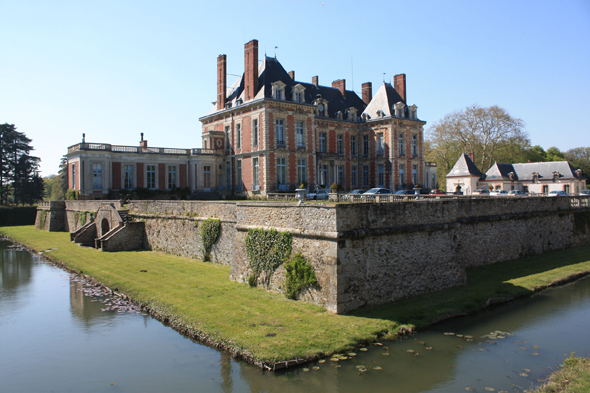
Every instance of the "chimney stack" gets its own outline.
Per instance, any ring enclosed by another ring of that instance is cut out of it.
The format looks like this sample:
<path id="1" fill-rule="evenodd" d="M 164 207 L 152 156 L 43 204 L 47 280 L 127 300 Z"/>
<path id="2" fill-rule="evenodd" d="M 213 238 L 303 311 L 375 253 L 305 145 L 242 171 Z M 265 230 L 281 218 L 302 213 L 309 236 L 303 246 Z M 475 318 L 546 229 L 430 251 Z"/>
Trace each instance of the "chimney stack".
<path id="1" fill-rule="evenodd" d="M 221 110 L 225 108 L 226 94 L 227 84 L 226 61 L 226 55 L 219 55 L 217 61 L 217 79 L 218 83 L 217 88 L 217 110 Z"/>
<path id="2" fill-rule="evenodd" d="M 368 105 L 372 99 L 372 84 L 371 82 L 367 82 L 362 84 L 362 100 Z"/>
<path id="3" fill-rule="evenodd" d="M 399 74 L 394 76 L 394 87 L 405 103 L 407 104 L 406 89 L 406 74 Z"/>
<path id="4" fill-rule="evenodd" d="M 140 147 L 145 148 L 147 148 L 148 147 L 147 142 L 149 141 L 145 140 L 144 139 L 144 134 L 143 132 L 139 135 L 141 135 L 140 146 Z"/>
<path id="5" fill-rule="evenodd" d="M 291 71 L 288 73 L 291 78 L 291 79 L 295 80 L 295 71 Z"/>
<path id="6" fill-rule="evenodd" d="M 318 76 L 313 76 L 312 79 L 312 84 L 314 84 L 317 88 L 319 84 L 319 80 Z"/>
<path id="7" fill-rule="evenodd" d="M 474 161 L 474 153 L 468 153 L 468 156 L 473 163 Z"/>
<path id="8" fill-rule="evenodd" d="M 339 89 L 344 98 L 345 96 L 346 98 L 346 90 L 345 83 L 345 79 L 340 79 L 332 82 L 332 87 L 335 88 Z"/>
<path id="9" fill-rule="evenodd" d="M 245 79 L 244 83 L 245 99 L 246 101 L 250 100 L 254 98 L 257 92 L 258 72 L 258 40 L 255 39 L 245 44 Z"/>

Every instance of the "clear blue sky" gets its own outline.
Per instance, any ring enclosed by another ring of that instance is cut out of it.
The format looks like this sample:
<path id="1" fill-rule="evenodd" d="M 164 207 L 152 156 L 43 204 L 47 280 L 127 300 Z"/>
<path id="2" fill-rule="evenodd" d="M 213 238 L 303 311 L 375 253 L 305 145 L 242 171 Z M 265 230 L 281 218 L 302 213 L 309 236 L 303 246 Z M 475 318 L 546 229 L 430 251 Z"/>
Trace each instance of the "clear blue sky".
<path id="1" fill-rule="evenodd" d="M 408 104 L 417 104 L 419 117 L 428 122 L 427 127 L 448 113 L 472 104 L 502 106 L 513 116 L 523 119 L 533 144 L 565 150 L 580 146 L 590 146 L 590 0 L 540 1 L 502 0 L 458 1 L 222 1 L 52 1 L 0 0 L 0 123 L 12 123 L 34 141 L 35 154 L 41 157 L 42 176 L 57 173 L 60 157 L 86 133 L 86 141 L 137 146 L 142 131 L 152 147 L 201 147 L 201 124 L 197 119 L 207 113 L 216 99 L 216 57 L 223 53 L 228 55 L 228 74 L 242 74 L 244 65 L 243 44 L 258 38 L 260 53 L 278 57 L 287 71 L 295 70 L 297 80 L 308 81 L 316 74 L 323 86 L 341 78 L 360 95 L 360 84 L 371 80 L 375 92 L 382 80 L 390 81 L 395 73 L 407 73 Z"/>

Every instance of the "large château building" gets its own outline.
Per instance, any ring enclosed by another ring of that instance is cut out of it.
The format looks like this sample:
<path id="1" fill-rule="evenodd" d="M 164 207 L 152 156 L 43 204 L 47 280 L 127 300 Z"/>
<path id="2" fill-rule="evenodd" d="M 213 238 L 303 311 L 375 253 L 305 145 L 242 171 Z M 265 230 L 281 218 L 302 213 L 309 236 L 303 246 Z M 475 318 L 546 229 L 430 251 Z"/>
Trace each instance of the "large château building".
<path id="1" fill-rule="evenodd" d="M 79 190 L 81 198 L 103 198 L 112 190 L 143 188 L 155 189 L 188 188 L 193 192 L 219 191 L 226 194 L 257 195 L 293 190 L 302 184 L 309 189 L 328 187 L 335 183 L 344 191 L 360 188 L 385 187 L 394 190 L 418 185 L 428 189 L 436 187 L 436 167 L 424 162 L 423 141 L 423 127 L 426 123 L 418 118 L 416 105 L 407 105 L 406 74 L 395 75 L 393 85 L 383 82 L 373 97 L 371 82 L 362 84 L 362 97 L 347 89 L 345 79 L 335 80 L 331 86 L 321 86 L 316 75 L 309 83 L 296 80 L 294 71 L 286 72 L 277 59 L 265 56 L 259 61 L 257 39 L 245 44 L 244 72 L 231 87 L 227 85 L 227 55 L 220 55 L 217 60 L 217 99 L 209 113 L 202 117 L 202 149 L 148 147 L 143 137 L 139 147 L 84 142 L 68 147 L 69 187 Z"/>

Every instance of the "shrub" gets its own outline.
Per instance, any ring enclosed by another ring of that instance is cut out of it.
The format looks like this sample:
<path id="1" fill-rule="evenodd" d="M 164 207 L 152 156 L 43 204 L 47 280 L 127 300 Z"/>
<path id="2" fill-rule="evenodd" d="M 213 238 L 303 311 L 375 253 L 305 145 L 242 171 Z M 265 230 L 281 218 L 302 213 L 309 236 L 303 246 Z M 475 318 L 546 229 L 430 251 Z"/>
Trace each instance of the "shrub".
<path id="1" fill-rule="evenodd" d="M 249 229 L 248 234 L 245 240 L 245 244 L 249 259 L 249 264 L 253 272 L 253 278 L 248 280 L 251 286 L 255 286 L 262 273 L 264 273 L 263 282 L 267 287 L 270 283 L 270 280 L 274 272 L 284 261 L 287 256 L 291 254 L 292 238 L 291 233 L 285 232 L 279 232 L 274 229 L 267 230 L 261 229 Z"/>
<path id="2" fill-rule="evenodd" d="M 296 301 L 300 293 L 305 287 L 317 285 L 317 279 L 313 268 L 304 257 L 302 253 L 296 253 L 284 266 L 286 270 L 285 291 L 286 297 Z"/>
<path id="3" fill-rule="evenodd" d="M 203 261 L 205 262 L 210 261 L 211 256 L 210 255 L 212 246 L 217 242 L 220 236 L 221 232 L 221 221 L 218 219 L 209 218 L 204 221 L 201 226 L 201 235 L 203 246 Z"/>

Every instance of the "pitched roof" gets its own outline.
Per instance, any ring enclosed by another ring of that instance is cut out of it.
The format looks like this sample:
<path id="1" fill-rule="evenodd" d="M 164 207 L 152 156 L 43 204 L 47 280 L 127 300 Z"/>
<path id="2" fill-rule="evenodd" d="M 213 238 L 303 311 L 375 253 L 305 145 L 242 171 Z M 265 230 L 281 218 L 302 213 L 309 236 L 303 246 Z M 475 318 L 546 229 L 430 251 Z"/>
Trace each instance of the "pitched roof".
<path id="1" fill-rule="evenodd" d="M 384 114 L 384 116 L 392 116 L 392 110 L 394 105 L 398 102 L 404 102 L 404 101 L 392 85 L 384 82 L 365 109 L 363 113 L 368 114 L 372 120 L 381 117 L 376 113 L 381 110 Z"/>
<path id="2" fill-rule="evenodd" d="M 476 176 L 480 178 L 484 176 L 482 172 L 478 169 L 471 159 L 469 158 L 467 154 L 463 153 L 459 158 L 450 172 L 448 173 L 446 177 L 459 177 L 470 176 L 474 177 Z"/>
<path id="3" fill-rule="evenodd" d="M 566 161 L 555 161 L 553 162 L 519 163 L 515 164 L 504 164 L 496 163 L 487 171 L 485 180 L 510 180 L 509 173 L 514 172 L 515 176 L 514 180 L 525 181 L 532 181 L 534 172 L 539 174 L 539 180 L 544 180 L 553 179 L 553 173 L 558 171 L 560 179 L 582 179 L 576 174 L 576 170 Z"/>

